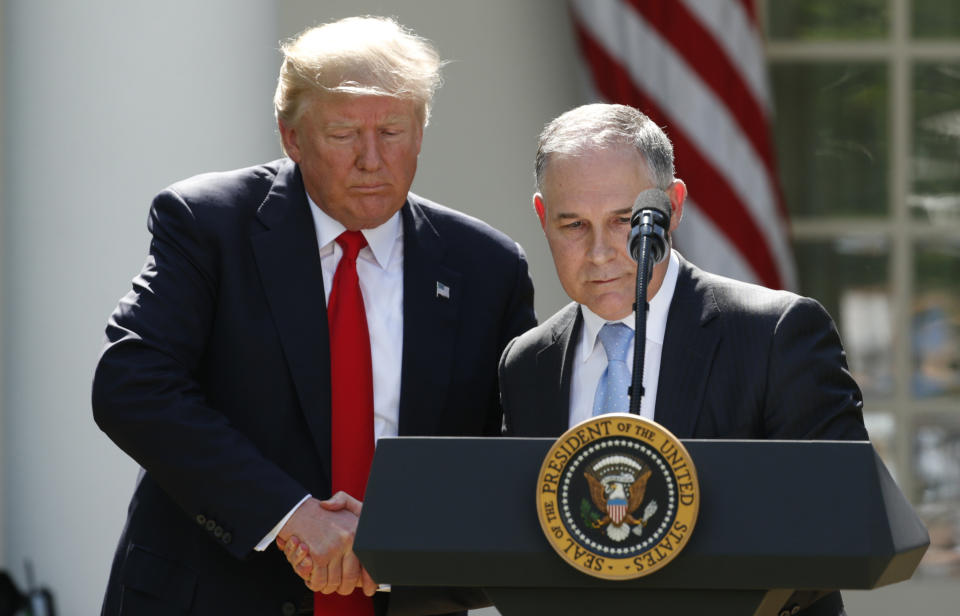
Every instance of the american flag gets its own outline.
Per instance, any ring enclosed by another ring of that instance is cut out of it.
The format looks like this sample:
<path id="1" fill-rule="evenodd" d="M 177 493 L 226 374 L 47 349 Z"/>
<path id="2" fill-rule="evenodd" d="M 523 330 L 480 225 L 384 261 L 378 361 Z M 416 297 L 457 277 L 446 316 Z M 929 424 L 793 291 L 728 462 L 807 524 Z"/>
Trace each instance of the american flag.
<path id="1" fill-rule="evenodd" d="M 682 223 L 674 236 L 675 245 L 688 259 L 710 271 L 775 288 L 796 288 L 796 277 L 769 129 L 772 107 L 766 78 L 763 45 L 752 0 L 570 0 L 572 21 L 586 70 L 591 98 L 635 106 L 664 128 L 674 144 L 677 176 L 686 182 L 689 193 Z"/>

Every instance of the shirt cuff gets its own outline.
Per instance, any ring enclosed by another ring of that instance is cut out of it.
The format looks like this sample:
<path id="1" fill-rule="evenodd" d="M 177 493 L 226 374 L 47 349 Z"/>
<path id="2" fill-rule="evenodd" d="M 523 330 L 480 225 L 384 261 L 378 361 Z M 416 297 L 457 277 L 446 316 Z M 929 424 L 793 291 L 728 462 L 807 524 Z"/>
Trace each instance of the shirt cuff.
<path id="1" fill-rule="evenodd" d="M 273 543 L 282 528 L 297 509 L 307 500 L 311 497 L 311 494 L 306 494 L 284 517 L 276 526 L 272 528 L 254 548 L 257 551 L 263 551 Z"/>

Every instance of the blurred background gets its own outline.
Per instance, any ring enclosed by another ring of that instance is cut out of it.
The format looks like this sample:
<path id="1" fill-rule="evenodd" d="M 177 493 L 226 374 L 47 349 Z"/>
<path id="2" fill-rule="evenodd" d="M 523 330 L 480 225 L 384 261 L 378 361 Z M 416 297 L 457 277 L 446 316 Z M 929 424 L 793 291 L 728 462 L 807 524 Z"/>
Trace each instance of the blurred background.
<path id="1" fill-rule="evenodd" d="M 690 186 L 691 203 L 676 241 L 680 251 L 706 269 L 798 291 L 822 301 L 839 325 L 852 369 L 864 391 L 868 430 L 887 465 L 930 528 L 931 546 L 914 580 L 873 591 L 845 593 L 850 614 L 955 613 L 960 596 L 960 3 L 952 0 L 671 0 L 664 2 L 564 2 L 560 0 L 326 0 L 4 0 L 0 6 L 0 104 L 3 154 L 0 183 L 0 564 L 21 588 L 28 586 L 25 561 L 33 563 L 35 583 L 52 589 L 62 616 L 96 614 L 138 469 L 93 424 L 88 393 L 107 318 L 143 262 L 149 241 L 145 222 L 150 199 L 167 184 L 196 173 L 255 164 L 281 156 L 271 100 L 279 63 L 278 42 L 311 25 L 355 14 L 390 15 L 435 43 L 449 64 L 425 138 L 414 192 L 477 216 L 511 234 L 528 252 L 541 320 L 566 303 L 530 202 L 536 137 L 545 122 L 574 106 L 603 97 L 637 105 L 664 127 L 677 146 L 678 173 Z"/>

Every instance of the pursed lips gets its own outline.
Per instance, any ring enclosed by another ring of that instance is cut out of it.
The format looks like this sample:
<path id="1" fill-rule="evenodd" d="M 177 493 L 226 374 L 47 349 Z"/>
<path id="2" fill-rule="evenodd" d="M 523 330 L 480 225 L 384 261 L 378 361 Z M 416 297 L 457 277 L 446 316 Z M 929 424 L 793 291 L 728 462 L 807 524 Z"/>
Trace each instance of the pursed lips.
<path id="1" fill-rule="evenodd" d="M 367 184 L 355 185 L 351 187 L 351 190 L 362 193 L 373 193 L 382 192 L 387 189 L 389 185 L 385 183 L 379 183 L 377 184 Z"/>
<path id="2" fill-rule="evenodd" d="M 623 275 L 619 275 L 613 277 L 593 278 L 588 280 L 589 283 L 599 285 L 614 283 L 620 281 L 623 277 Z"/>

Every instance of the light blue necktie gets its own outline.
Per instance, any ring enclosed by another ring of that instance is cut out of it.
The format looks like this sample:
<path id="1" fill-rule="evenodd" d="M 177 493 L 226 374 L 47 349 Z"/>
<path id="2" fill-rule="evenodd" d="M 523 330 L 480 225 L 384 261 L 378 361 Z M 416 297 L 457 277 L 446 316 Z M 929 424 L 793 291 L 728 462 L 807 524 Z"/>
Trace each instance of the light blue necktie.
<path id="1" fill-rule="evenodd" d="M 625 413 L 629 411 L 629 402 L 628 391 L 632 378 L 630 367 L 626 363 L 627 352 L 634 336 L 634 331 L 623 323 L 605 323 L 598 333 L 598 337 L 607 355 L 608 365 L 600 379 L 596 392 L 593 409 L 593 416 L 614 412 L 621 412 Z"/>

